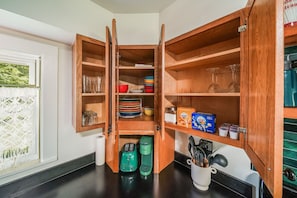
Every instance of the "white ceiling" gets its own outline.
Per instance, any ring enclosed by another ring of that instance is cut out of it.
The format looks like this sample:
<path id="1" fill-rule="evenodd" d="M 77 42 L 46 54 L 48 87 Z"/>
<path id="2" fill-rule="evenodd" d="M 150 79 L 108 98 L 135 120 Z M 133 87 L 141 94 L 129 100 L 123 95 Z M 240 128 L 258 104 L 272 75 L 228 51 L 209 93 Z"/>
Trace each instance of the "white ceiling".
<path id="1" fill-rule="evenodd" d="M 174 2 L 176 1 L 174 0 L 90 0 L 92 1 L 104 8 L 114 13 L 158 13 L 163 9 L 167 7 Z"/>

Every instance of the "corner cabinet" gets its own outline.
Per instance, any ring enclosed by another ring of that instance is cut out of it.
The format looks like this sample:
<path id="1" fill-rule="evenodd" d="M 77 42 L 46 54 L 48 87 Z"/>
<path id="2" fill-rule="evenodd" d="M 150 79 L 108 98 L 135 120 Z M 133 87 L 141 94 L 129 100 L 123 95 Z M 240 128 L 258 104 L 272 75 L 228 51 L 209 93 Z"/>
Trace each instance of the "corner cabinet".
<path id="1" fill-rule="evenodd" d="M 118 45 L 116 31 L 116 20 L 112 22 L 111 68 L 107 69 L 109 58 L 105 58 L 109 51 L 109 45 L 105 45 L 105 57 L 102 53 L 94 60 L 101 60 L 106 67 L 93 69 L 93 64 L 85 63 L 83 49 L 82 39 L 76 45 L 76 70 L 74 77 L 76 81 L 74 95 L 76 107 L 75 113 L 77 130 L 93 129 L 93 125 L 86 127 L 81 126 L 83 112 L 93 103 L 100 104 L 105 107 L 105 120 L 95 125 L 108 127 L 105 134 L 106 138 L 106 162 L 113 172 L 119 172 L 119 156 L 122 145 L 128 142 L 138 142 L 141 135 L 147 135 L 153 137 L 154 145 L 154 153 L 153 172 L 158 173 L 174 160 L 175 131 L 242 148 L 246 151 L 257 171 L 274 197 L 282 197 L 282 191 L 283 114 L 284 110 L 283 105 L 283 55 L 284 51 L 283 32 L 283 1 L 269 0 L 249 0 L 245 8 L 165 42 L 164 35 L 164 25 L 162 25 L 159 45 Z M 216 114 L 217 127 L 226 122 L 239 125 L 242 132 L 237 140 L 192 129 L 165 122 L 165 108 L 170 106 L 185 107 L 194 107 L 197 111 Z M 82 75 L 86 66 L 85 74 L 105 74 L 105 82 L 109 82 L 102 93 L 82 93 Z M 121 116 L 121 103 L 125 99 L 137 100 L 140 107 L 145 106 L 152 107 L 156 113 L 153 117 L 142 115 L 134 117 Z M 145 76 L 154 76 L 154 91 L 150 93 L 139 93 L 135 92 L 119 93 L 118 85 L 122 83 L 127 84 L 134 90 L 139 90 L 143 83 Z M 104 44 L 98 41 L 95 52 L 92 47 L 85 46 L 88 54 L 103 52 Z M 232 78 L 231 65 L 237 65 L 237 79 Z M 220 88 L 214 91 L 208 87 L 213 82 L 218 83 Z M 229 86 L 232 79 L 237 82 L 237 88 L 231 90 Z M 134 66 L 138 63 L 140 67 Z"/>
<path id="2" fill-rule="evenodd" d="M 73 93 L 73 125 L 77 133 L 78 132 L 82 132 L 94 129 L 101 128 L 107 129 L 109 113 L 108 114 L 109 104 L 108 100 L 109 94 L 108 90 L 109 80 L 109 45 L 108 36 L 106 42 L 104 42 L 88 37 L 81 35 L 76 35 L 76 39 L 73 48 Z M 109 34 L 108 28 L 106 31 L 107 35 Z"/>
<path id="3" fill-rule="evenodd" d="M 179 126 L 175 124 L 163 122 L 161 127 L 164 141 L 177 131 L 241 148 L 245 150 L 266 185 L 274 197 L 282 197 L 282 160 L 283 138 L 283 37 L 283 8 L 282 1 L 260 0 L 254 1 L 250 0 L 245 9 L 238 11 L 165 42 L 165 48 L 163 56 L 164 61 L 162 94 L 163 98 L 161 111 L 163 115 L 167 106 L 194 107 L 196 111 L 216 114 L 217 127 L 226 122 L 239 125 L 241 132 L 238 140 L 219 136 L 217 132 L 213 134 Z M 239 89 L 227 89 L 232 80 L 231 73 L 228 69 L 231 65 L 239 65 L 238 69 L 239 73 L 238 77 Z M 209 87 L 211 83 L 219 84 L 215 91 Z"/>
<path id="4" fill-rule="evenodd" d="M 142 135 L 143 136 L 150 136 L 153 140 L 153 172 L 158 174 L 161 170 L 159 165 L 161 160 L 159 156 L 160 146 L 160 137 L 159 133 L 160 119 L 160 70 L 161 66 L 159 64 L 159 45 L 118 45 L 116 27 L 116 21 L 114 18 L 112 25 L 112 48 L 111 87 L 111 113 L 112 117 L 111 122 L 111 130 L 107 137 L 106 150 L 106 161 L 110 168 L 115 172 L 119 172 L 120 152 L 125 143 L 138 143 Z M 128 91 L 120 92 L 119 85 L 128 85 Z M 153 115 L 146 115 L 144 108 L 148 107 L 153 110 Z M 174 150 L 174 149 L 173 147 L 171 154 Z"/>

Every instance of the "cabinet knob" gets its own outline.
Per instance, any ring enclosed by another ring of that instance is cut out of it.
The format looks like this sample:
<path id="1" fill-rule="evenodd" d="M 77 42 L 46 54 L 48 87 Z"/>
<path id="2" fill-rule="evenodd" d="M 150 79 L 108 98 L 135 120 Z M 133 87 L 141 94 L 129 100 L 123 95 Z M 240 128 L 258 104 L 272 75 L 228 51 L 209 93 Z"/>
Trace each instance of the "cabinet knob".
<path id="1" fill-rule="evenodd" d="M 287 168 L 283 171 L 283 175 L 287 177 L 289 180 L 294 181 L 296 180 L 296 175 L 292 169 L 288 168 Z"/>

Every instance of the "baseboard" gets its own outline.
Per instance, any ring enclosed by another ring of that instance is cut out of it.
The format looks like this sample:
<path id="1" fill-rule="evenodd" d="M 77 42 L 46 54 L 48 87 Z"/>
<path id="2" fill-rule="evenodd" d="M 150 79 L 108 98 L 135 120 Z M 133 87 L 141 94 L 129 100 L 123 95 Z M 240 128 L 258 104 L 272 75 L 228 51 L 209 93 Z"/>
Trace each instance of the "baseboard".
<path id="1" fill-rule="evenodd" d="M 60 177 L 75 171 L 92 164 L 94 164 L 95 160 L 95 153 L 93 153 L 79 158 L 48 169 L 26 177 L 17 180 L 4 185 L 0 186 L 0 197 L 14 197 L 24 193 L 25 192 L 52 180 L 56 179 Z"/>

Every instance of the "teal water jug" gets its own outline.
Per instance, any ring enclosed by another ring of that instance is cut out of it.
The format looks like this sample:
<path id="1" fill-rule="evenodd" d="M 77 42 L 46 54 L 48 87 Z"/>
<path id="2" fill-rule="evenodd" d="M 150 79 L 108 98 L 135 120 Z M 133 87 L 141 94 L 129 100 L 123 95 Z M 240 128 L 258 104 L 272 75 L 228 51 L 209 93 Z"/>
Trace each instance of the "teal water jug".
<path id="1" fill-rule="evenodd" d="M 297 79 L 296 70 L 294 69 L 289 69 L 284 71 L 284 106 L 289 107 L 296 107 L 297 105 Z"/>

